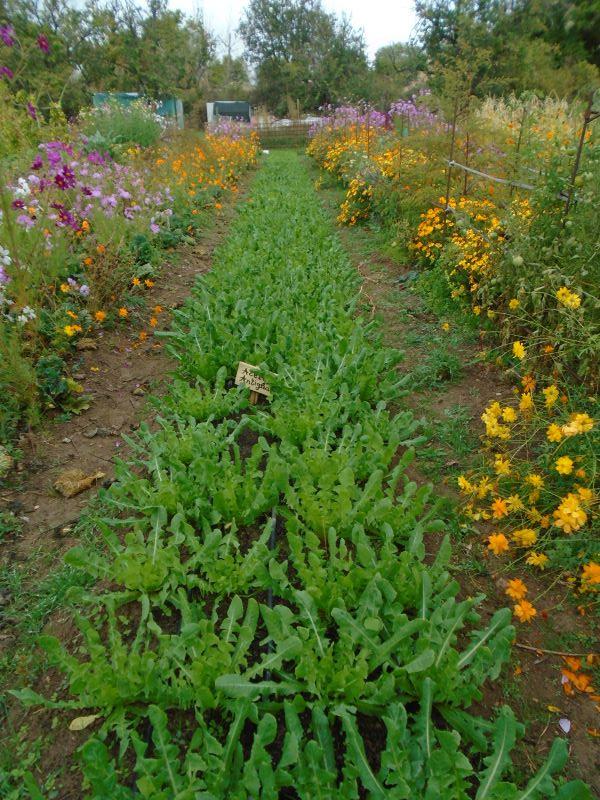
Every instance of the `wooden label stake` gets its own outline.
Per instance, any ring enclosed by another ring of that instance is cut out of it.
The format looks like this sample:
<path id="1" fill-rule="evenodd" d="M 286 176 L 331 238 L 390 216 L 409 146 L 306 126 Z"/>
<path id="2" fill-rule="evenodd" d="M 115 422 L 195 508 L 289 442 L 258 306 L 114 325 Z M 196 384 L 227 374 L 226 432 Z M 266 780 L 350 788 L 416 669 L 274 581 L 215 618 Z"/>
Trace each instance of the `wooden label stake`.
<path id="1" fill-rule="evenodd" d="M 235 385 L 245 385 L 250 391 L 250 404 L 255 405 L 258 401 L 259 394 L 268 398 L 271 396 L 270 388 L 264 379 L 257 372 L 259 367 L 240 361 L 238 367 L 235 380 Z"/>

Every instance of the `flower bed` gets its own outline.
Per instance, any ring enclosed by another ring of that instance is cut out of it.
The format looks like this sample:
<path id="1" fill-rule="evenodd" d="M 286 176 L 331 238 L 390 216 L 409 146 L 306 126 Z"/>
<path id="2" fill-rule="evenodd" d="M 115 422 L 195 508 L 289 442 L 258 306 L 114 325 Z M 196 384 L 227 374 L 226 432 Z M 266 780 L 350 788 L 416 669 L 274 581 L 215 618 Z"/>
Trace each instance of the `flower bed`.
<path id="1" fill-rule="evenodd" d="M 2 218 L 0 222 L 0 388 L 11 399 L 0 411 L 0 439 L 7 439 L 21 417 L 34 422 L 41 407 L 60 405 L 74 411 L 77 405 L 64 360 L 80 338 L 94 336 L 103 328 L 129 318 L 128 297 L 137 305 L 145 287 L 150 287 L 160 267 L 162 249 L 171 248 L 202 225 L 206 213 L 218 206 L 222 193 L 235 190 L 241 172 L 256 160 L 257 146 L 252 136 L 173 137 L 159 145 L 159 151 L 129 146 L 121 163 L 77 140 L 42 143 L 25 173 L 9 182 L 2 192 Z M 52 380 L 46 380 L 48 357 L 52 356 Z"/>

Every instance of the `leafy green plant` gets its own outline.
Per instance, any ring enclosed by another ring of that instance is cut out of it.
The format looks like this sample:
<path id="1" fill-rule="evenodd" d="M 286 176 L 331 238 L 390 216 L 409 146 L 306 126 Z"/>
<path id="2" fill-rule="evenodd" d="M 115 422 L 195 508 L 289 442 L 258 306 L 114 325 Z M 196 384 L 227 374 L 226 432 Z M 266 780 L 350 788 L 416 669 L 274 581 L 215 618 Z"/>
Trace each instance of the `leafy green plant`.
<path id="1" fill-rule="evenodd" d="M 449 573 L 450 547 L 431 486 L 419 487 L 404 474 L 422 440 L 411 413 L 392 414 L 388 405 L 405 389 L 393 369 L 398 357 L 382 348 L 375 325 L 356 318 L 356 276 L 318 206 L 310 183 L 292 153 L 274 155 L 256 181 L 252 198 L 241 210 L 211 272 L 200 278 L 192 299 L 179 311 L 165 340 L 178 363 L 177 377 L 161 404 L 156 428 L 142 427 L 132 442 L 131 459 L 117 464 L 117 480 L 103 495 L 103 511 L 94 522 L 106 548 L 75 547 L 67 556 L 68 565 L 98 584 L 93 591 L 82 581 L 70 594 L 82 638 L 75 653 L 49 635 L 39 639 L 50 661 L 66 674 L 71 692 L 66 699 L 46 699 L 27 688 L 14 693 L 26 704 L 47 704 L 78 716 L 93 716 L 94 731 L 80 752 L 88 798 L 277 798 L 289 789 L 302 798 L 392 797 L 507 800 L 552 797 L 587 797 L 580 785 L 570 784 L 556 793 L 554 777 L 564 763 L 566 747 L 559 741 L 525 790 L 510 781 L 510 752 L 522 731 L 509 708 L 501 709 L 494 720 L 481 720 L 468 710 L 487 679 L 497 679 L 515 634 L 506 608 L 484 621 L 477 610 L 481 597 L 458 599 L 459 586 Z M 272 390 L 272 403 L 250 405 L 246 387 L 231 387 L 239 358 L 257 364 Z M 427 557 L 425 540 L 439 534 L 437 557 Z M 376 756 L 366 746 L 375 727 L 380 744 Z"/>

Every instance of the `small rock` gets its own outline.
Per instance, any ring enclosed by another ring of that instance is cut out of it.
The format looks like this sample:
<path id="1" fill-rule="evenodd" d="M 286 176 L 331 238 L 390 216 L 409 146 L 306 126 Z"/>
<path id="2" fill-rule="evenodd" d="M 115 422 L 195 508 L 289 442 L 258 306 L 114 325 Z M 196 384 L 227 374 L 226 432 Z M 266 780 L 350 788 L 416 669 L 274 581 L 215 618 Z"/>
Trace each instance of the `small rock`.
<path id="1" fill-rule="evenodd" d="M 69 437 L 64 437 L 62 440 L 63 443 L 68 444 L 72 442 L 72 439 Z"/>
<path id="2" fill-rule="evenodd" d="M 99 427 L 97 430 L 97 435 L 101 437 L 108 437 L 114 434 L 112 432 L 107 428 L 103 427 Z"/>
<path id="3" fill-rule="evenodd" d="M 78 469 L 70 469 L 61 473 L 54 484 L 55 490 L 65 497 L 70 498 L 90 488 L 98 480 L 105 477 L 105 473 L 99 471 L 91 475 L 87 475 L 82 471 Z"/>
<path id="4" fill-rule="evenodd" d="M 76 347 L 77 351 L 86 351 L 97 350 L 98 348 L 96 341 L 90 338 L 82 338 L 77 342 Z"/>
<path id="5" fill-rule="evenodd" d="M 73 375 L 73 378 L 77 381 L 81 381 L 86 379 L 86 375 L 82 373 L 77 373 Z"/>
<path id="6" fill-rule="evenodd" d="M 144 388 L 140 386 L 141 387 L 136 387 L 131 393 L 135 396 L 144 396 L 146 392 Z"/>
<path id="7" fill-rule="evenodd" d="M 87 438 L 93 438 L 99 433 L 99 429 L 97 427 L 93 427 L 83 432 L 83 436 Z"/>

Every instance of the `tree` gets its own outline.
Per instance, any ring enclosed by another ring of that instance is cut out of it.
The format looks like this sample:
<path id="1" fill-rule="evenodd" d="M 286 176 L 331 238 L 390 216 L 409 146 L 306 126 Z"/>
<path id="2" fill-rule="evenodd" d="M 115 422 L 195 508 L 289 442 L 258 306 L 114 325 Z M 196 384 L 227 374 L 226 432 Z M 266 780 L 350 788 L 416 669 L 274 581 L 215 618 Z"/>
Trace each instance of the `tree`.
<path id="1" fill-rule="evenodd" d="M 257 101 L 266 103 L 273 110 L 285 113 L 290 101 L 298 100 L 306 110 L 316 110 L 320 105 L 341 100 L 344 96 L 358 92 L 367 85 L 368 67 L 362 33 L 355 31 L 346 17 L 339 18 L 323 10 L 320 0 L 251 0 L 239 30 L 245 46 L 246 59 L 256 70 L 256 89 Z"/>

